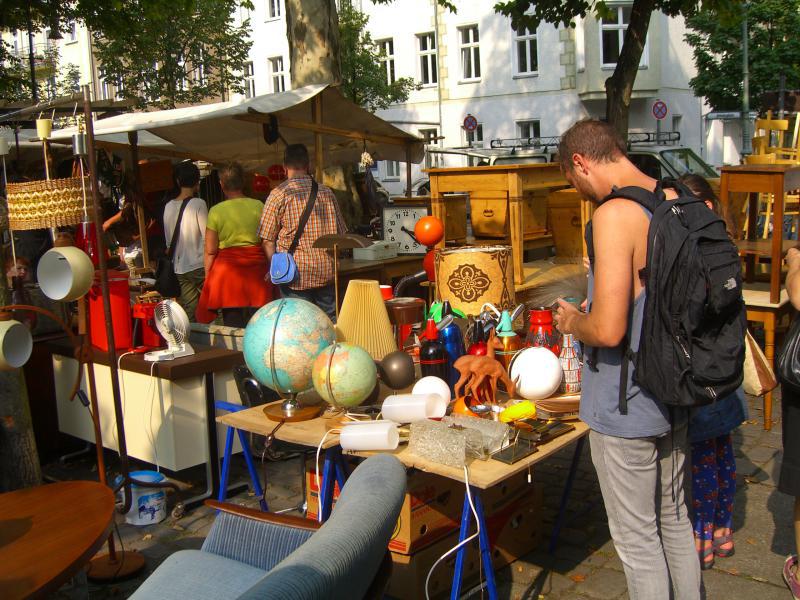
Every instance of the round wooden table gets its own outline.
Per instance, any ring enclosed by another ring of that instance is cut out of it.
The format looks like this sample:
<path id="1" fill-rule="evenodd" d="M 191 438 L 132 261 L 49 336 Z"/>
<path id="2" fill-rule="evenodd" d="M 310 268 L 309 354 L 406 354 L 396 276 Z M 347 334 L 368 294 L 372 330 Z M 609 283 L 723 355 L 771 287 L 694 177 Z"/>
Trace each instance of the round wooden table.
<path id="1" fill-rule="evenodd" d="M 114 495 L 108 487 L 97 482 L 71 481 L 46 485 L 0 494 L 0 598 L 7 600 L 18 598 L 41 597 L 55 591 L 84 566 L 100 548 L 109 535 L 114 515 Z"/>

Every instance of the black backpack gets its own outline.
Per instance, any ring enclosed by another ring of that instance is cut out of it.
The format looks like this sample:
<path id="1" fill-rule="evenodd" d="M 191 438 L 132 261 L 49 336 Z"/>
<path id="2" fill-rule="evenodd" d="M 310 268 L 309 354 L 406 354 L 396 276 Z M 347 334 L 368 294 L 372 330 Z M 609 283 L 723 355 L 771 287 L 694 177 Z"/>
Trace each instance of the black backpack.
<path id="1" fill-rule="evenodd" d="M 619 400 L 620 414 L 627 414 L 627 377 L 629 361 L 634 365 L 633 381 L 667 406 L 694 407 L 708 404 L 735 392 L 743 380 L 744 342 L 747 325 L 739 255 L 726 230 L 725 222 L 681 184 L 670 179 L 658 183 L 653 193 L 637 186 L 616 189 L 604 199 L 623 198 L 637 202 L 652 213 L 648 234 L 646 267 L 639 273 L 645 283 L 646 295 L 640 344 L 637 353 L 632 351 L 626 337 L 621 344 L 622 353 Z M 585 233 L 590 260 L 593 264 L 592 229 L 589 221 Z M 680 197 L 671 201 L 666 200 L 663 187 L 673 188 Z M 590 348 L 586 357 L 589 368 L 594 368 L 594 352 Z"/>

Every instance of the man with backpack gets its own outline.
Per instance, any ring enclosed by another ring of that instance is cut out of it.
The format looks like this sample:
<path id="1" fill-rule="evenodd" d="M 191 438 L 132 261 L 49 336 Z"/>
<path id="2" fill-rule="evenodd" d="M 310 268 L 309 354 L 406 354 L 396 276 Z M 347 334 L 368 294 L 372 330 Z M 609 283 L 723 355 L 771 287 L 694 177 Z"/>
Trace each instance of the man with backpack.
<path id="1" fill-rule="evenodd" d="M 745 321 L 738 258 L 720 219 L 676 183 L 662 190 L 662 183 L 643 174 L 627 159 L 625 144 L 610 124 L 588 119 L 574 124 L 561 138 L 559 153 L 563 174 L 577 190 L 597 207 L 586 233 L 590 264 L 587 312 L 583 313 L 561 300 L 555 321 L 561 333 L 572 333 L 586 346 L 580 416 L 590 427 L 590 445 L 608 517 L 610 531 L 625 571 L 631 600 L 670 598 L 672 589 L 677 600 L 700 598 L 703 581 L 684 494 L 684 467 L 686 458 L 688 407 L 712 402 L 717 394 L 725 395 L 740 385 Z M 725 357 L 721 366 L 707 351 L 705 324 L 715 327 L 711 352 Z M 716 339 L 733 339 L 740 330 L 739 340 L 727 347 L 716 346 Z"/>

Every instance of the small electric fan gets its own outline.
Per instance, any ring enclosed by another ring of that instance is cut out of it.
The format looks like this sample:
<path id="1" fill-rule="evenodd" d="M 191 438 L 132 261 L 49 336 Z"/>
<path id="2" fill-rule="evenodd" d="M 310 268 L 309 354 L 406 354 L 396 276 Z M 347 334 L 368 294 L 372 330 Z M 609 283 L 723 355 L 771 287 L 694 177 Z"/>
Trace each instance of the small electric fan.
<path id="1" fill-rule="evenodd" d="M 182 307 L 173 300 L 167 299 L 158 303 L 155 309 L 154 318 L 157 327 L 160 333 L 167 342 L 167 348 L 163 350 L 158 350 L 145 353 L 144 360 L 152 362 L 157 362 L 171 360 L 181 357 L 195 354 L 194 350 L 187 341 L 190 327 L 188 316 Z"/>

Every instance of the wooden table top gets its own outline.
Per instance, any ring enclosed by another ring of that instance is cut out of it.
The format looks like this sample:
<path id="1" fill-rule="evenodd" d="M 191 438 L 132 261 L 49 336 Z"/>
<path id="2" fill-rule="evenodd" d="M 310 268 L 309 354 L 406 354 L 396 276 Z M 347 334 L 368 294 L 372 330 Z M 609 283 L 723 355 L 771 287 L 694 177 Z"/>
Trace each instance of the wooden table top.
<path id="1" fill-rule="evenodd" d="M 785 174 L 787 171 L 800 170 L 800 166 L 793 164 L 745 164 L 741 165 L 724 166 L 720 169 L 722 174 L 737 174 L 741 173 L 756 174 Z"/>
<path id="2" fill-rule="evenodd" d="M 244 358 L 241 351 L 223 348 L 192 344 L 195 351 L 194 355 L 183 357 L 168 361 L 153 363 L 144 360 L 143 354 L 128 354 L 121 358 L 120 369 L 150 376 L 152 366 L 154 376 L 167 380 L 173 381 L 220 371 L 225 371 L 244 363 Z M 74 356 L 72 346 L 66 338 L 46 343 L 53 353 L 66 356 Z M 110 362 L 108 353 L 93 347 L 92 352 L 93 361 L 97 364 L 108 366 Z M 117 350 L 117 357 L 121 356 L 125 351 Z"/>
<path id="3" fill-rule="evenodd" d="M 5 600 L 33 597 L 43 597 L 55 591 L 84 566 L 100 548 L 109 535 L 114 514 L 114 497 L 110 488 L 97 482 L 83 481 L 71 481 L 46 485 L 0 494 L 0 596 Z"/>
<path id="4" fill-rule="evenodd" d="M 572 421 L 576 429 L 538 447 L 537 452 L 512 465 L 493 460 L 474 460 L 469 465 L 469 474 L 470 484 L 481 489 L 486 489 L 527 469 L 542 461 L 584 435 L 588 435 L 589 427 L 581 421 Z M 320 417 L 308 421 L 284 424 L 275 434 L 276 438 L 288 442 L 316 448 L 333 423 Z M 217 421 L 242 430 L 262 435 L 268 435 L 276 428 L 277 423 L 269 420 L 264 414 L 262 406 L 220 416 Z M 426 460 L 409 452 L 405 444 L 389 454 L 394 454 L 406 467 L 413 468 L 464 482 L 464 469 L 450 467 Z M 336 445 L 340 442 L 337 434 L 331 434 L 326 439 L 322 447 L 326 449 Z M 370 456 L 375 452 L 352 452 L 358 456 Z"/>

